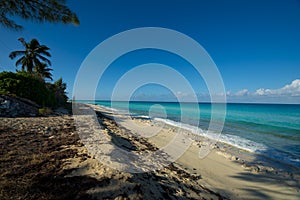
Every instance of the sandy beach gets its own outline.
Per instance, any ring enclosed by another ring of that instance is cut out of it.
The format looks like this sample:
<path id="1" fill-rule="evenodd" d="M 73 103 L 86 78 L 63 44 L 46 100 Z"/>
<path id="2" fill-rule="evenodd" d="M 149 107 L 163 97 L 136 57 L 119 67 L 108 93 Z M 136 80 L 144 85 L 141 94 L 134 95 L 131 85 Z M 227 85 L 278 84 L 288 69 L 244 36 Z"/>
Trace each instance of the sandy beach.
<path id="1" fill-rule="evenodd" d="M 200 159 L 198 155 L 200 150 L 201 141 L 193 141 L 188 149 L 174 164 L 190 174 L 195 174 L 202 177 L 197 182 L 197 184 L 216 192 L 229 199 L 256 199 L 260 198 L 267 199 L 298 199 L 300 194 L 299 189 L 299 174 L 285 172 L 275 168 L 254 162 L 255 156 L 245 156 L 241 154 L 234 155 L 225 148 L 220 148 L 218 144 L 214 147 L 207 157 Z M 161 148 L 168 144 L 173 138 L 176 133 L 176 128 L 170 126 L 166 126 L 154 136 L 147 139 L 153 146 Z M 133 131 L 146 132 L 145 135 L 149 134 L 157 124 L 147 120 L 133 119 L 137 126 L 132 126 L 132 119 L 124 120 L 117 124 L 127 129 Z M 110 115 L 108 110 L 102 110 L 105 108 L 95 107 L 93 108 L 99 111 L 107 113 L 105 115 L 111 117 L 114 115 Z M 126 138 L 126 133 L 121 136 Z"/>
<path id="2" fill-rule="evenodd" d="M 59 116 L 24 118 L 1 118 L 0 124 L 1 140 L 1 150 L 0 193 L 1 199 L 19 198 L 32 199 L 299 199 L 299 174 L 281 171 L 268 166 L 254 165 L 252 161 L 253 157 L 242 158 L 242 155 L 233 155 L 218 143 L 204 160 L 198 157 L 201 141 L 194 141 L 185 153 L 174 162 L 162 168 L 144 173 L 133 173 L 117 170 L 100 162 L 98 157 L 89 152 L 78 134 L 79 129 L 74 122 L 74 117 L 70 115 L 61 115 Z M 92 106 L 97 112 L 97 119 L 102 128 L 99 136 L 107 138 L 116 145 L 127 151 L 144 152 L 154 152 L 166 145 L 174 137 L 176 129 L 170 126 L 165 126 L 156 134 L 150 136 L 151 130 L 155 129 L 158 124 L 148 120 L 123 117 L 121 122 L 116 123 L 112 118 L 112 112 L 101 107 Z M 150 137 L 142 138 L 134 136 L 136 130 Z M 94 126 L 93 121 L 88 121 L 87 129 Z M 139 125 L 138 129 L 132 125 L 133 122 Z M 83 107 L 91 112 L 91 107 Z M 116 159 L 110 157 L 106 159 Z"/>

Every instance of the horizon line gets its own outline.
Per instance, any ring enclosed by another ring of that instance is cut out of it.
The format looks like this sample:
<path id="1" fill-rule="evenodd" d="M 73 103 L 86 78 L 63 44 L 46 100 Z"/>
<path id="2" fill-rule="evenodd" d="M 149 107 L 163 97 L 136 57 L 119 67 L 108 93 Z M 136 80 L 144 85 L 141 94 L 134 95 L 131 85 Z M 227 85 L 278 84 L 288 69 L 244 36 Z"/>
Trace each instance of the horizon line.
<path id="1" fill-rule="evenodd" d="M 96 100 L 82 99 L 78 99 L 74 101 L 94 101 L 111 102 L 141 102 L 158 103 L 195 103 L 212 104 L 255 104 L 272 105 L 300 105 L 300 103 L 284 103 L 266 102 L 209 102 L 205 101 L 201 102 L 202 101 L 194 102 L 186 101 L 182 102 L 174 101 L 166 101 L 148 100 L 133 100 L 129 101 L 121 100 L 117 100 L 113 101 L 109 100 Z M 73 100 L 68 100 L 71 102 L 73 102 Z"/>

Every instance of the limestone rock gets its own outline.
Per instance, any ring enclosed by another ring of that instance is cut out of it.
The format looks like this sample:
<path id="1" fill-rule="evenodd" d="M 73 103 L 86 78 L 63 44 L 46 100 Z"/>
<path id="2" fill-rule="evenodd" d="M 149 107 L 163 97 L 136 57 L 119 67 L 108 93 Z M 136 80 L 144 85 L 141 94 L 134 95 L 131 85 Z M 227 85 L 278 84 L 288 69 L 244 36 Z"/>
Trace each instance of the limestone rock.
<path id="1" fill-rule="evenodd" d="M 24 117 L 37 116 L 38 114 L 38 110 L 39 106 L 33 102 L 29 100 L 17 97 L 13 97 L 5 95 L 0 95 L 0 117 Z"/>

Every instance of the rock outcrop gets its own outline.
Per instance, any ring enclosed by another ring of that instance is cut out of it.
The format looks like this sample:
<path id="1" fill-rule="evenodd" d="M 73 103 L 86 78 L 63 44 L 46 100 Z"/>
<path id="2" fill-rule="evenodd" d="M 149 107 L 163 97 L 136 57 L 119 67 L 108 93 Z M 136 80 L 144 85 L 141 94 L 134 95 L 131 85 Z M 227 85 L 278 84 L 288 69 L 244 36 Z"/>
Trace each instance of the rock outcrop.
<path id="1" fill-rule="evenodd" d="M 0 95 L 0 117 L 28 117 L 37 116 L 38 114 L 38 110 L 39 106 L 33 102 L 29 100 L 17 97 L 15 97 L 4 95 Z"/>

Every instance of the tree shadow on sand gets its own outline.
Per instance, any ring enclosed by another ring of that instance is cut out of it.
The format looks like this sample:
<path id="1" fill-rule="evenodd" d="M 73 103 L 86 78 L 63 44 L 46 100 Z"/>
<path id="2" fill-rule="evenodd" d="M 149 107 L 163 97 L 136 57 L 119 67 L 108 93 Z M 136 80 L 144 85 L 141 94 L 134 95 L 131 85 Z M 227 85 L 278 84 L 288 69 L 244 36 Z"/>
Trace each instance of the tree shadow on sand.
<path id="1" fill-rule="evenodd" d="M 231 177 L 251 183 L 249 187 L 240 189 L 244 190 L 248 194 L 252 196 L 256 196 L 263 199 L 273 199 L 275 195 L 287 199 L 298 199 L 300 194 L 300 169 L 294 166 L 285 163 L 281 163 L 277 160 L 273 160 L 262 155 L 269 155 L 275 152 L 271 151 L 273 150 L 267 149 L 259 154 L 256 155 L 254 160 L 250 162 L 245 165 L 248 171 L 237 174 Z M 263 183 L 264 188 L 258 187 L 256 183 Z"/>

